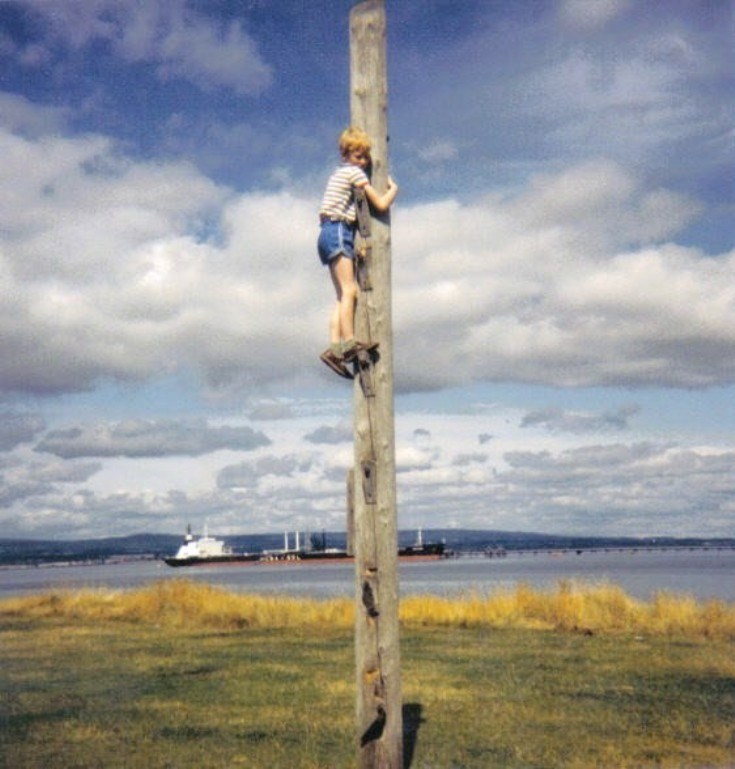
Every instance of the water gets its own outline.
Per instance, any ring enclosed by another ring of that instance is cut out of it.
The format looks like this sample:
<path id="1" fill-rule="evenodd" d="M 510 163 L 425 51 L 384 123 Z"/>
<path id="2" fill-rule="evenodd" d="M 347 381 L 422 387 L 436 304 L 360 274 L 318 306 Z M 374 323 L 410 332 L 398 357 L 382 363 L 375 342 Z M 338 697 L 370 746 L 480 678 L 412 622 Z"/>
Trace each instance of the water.
<path id="1" fill-rule="evenodd" d="M 658 591 L 692 596 L 699 600 L 719 599 L 735 603 L 735 549 L 724 550 L 642 551 L 539 553 L 511 553 L 505 558 L 465 558 L 400 564 L 400 582 L 402 595 L 426 593 L 451 597 L 473 591 L 483 593 L 524 583 L 538 589 L 554 588 L 562 579 L 588 584 L 614 583 L 634 597 L 647 601 Z M 0 598 L 57 589 L 101 588 L 126 589 L 142 586 L 157 580 L 185 578 L 235 591 L 315 597 L 354 596 L 354 572 L 352 563 L 342 563 L 218 566 L 172 569 L 161 562 L 141 561 L 100 565 L 30 568 L 8 568 L 0 570 Z"/>

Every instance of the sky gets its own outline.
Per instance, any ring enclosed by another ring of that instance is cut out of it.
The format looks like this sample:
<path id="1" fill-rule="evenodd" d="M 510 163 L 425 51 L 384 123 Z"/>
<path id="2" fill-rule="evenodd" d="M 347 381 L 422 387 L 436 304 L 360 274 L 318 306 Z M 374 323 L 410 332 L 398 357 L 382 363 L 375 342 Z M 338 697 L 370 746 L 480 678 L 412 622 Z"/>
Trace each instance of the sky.
<path id="1" fill-rule="evenodd" d="M 453 527 L 593 535 L 734 537 L 735 533 L 735 76 L 733 3 L 729 0 L 463 0 L 387 0 L 390 171 L 401 189 L 391 212 L 398 522 L 400 529 Z M 349 122 L 349 0 L 0 0 L 0 537 L 69 539 L 209 529 L 212 534 L 345 530 L 345 478 L 352 459 L 352 386 L 320 364 L 334 292 L 316 253 L 317 211 L 327 177 L 337 163 L 337 135 Z"/>

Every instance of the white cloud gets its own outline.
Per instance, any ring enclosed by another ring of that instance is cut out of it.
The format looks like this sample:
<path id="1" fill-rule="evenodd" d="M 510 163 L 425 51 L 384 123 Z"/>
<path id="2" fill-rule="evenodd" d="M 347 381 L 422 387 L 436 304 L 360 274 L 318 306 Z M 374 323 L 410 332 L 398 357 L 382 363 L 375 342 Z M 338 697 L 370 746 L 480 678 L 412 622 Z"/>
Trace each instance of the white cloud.
<path id="1" fill-rule="evenodd" d="M 588 30 L 598 28 L 621 16 L 630 5 L 630 0 L 561 0 L 559 8 L 560 16 L 563 22 L 573 28 L 578 28 Z"/>
<path id="2" fill-rule="evenodd" d="M 2 115 L 2 124 L 8 130 L 23 136 L 39 136 L 51 132 L 64 130 L 71 113 L 67 108 L 54 106 L 33 104 L 21 95 L 9 93 L 0 92 L 0 115 Z"/>
<path id="3" fill-rule="evenodd" d="M 450 38 L 445 46 L 421 52 L 420 67 L 407 56 L 407 73 L 401 72 L 399 100 L 391 108 L 399 117 L 404 167 L 417 146 L 430 146 L 437 136 L 465 149 L 449 162 L 440 177 L 437 166 L 415 165 L 410 181 L 425 196 L 438 189 L 455 189 L 467 196 L 479 193 L 482 178 L 498 187 L 525 184 L 529 175 L 545 167 L 555 170 L 603 156 L 677 189 L 710 190 L 706 182 L 732 165 L 731 117 L 732 113 L 730 14 L 720 2 L 698 10 L 689 3 L 677 3 L 664 14 L 653 3 L 575 1 L 566 3 L 541 3 L 531 16 L 523 4 L 487 4 L 482 21 L 460 38 Z M 728 178 L 718 190 L 728 199 Z"/>
<path id="4" fill-rule="evenodd" d="M 658 242 L 689 223 L 700 207 L 697 203 L 664 190 L 646 191 L 634 177 L 612 163 L 594 163 L 536 179 L 522 195 L 507 200 L 492 198 L 470 206 L 447 202 L 397 210 L 394 228 L 394 271 L 396 286 L 397 365 L 404 388 L 457 384 L 475 379 L 540 382 L 562 385 L 620 384 L 704 385 L 732 381 L 733 311 L 732 275 L 735 257 L 729 253 L 713 259 L 693 249 Z M 421 360 L 421 366 L 401 367 L 401 360 Z"/>
<path id="5" fill-rule="evenodd" d="M 430 164 L 447 162 L 456 158 L 458 154 L 458 149 L 455 143 L 450 140 L 436 139 L 425 146 L 421 147 L 418 151 L 419 158 L 423 161 Z"/>
<path id="6" fill-rule="evenodd" d="M 316 444 L 338 444 L 352 441 L 353 437 L 353 428 L 351 424 L 347 422 L 342 422 L 334 426 L 330 425 L 322 425 L 309 433 L 304 437 L 308 442 Z"/>
<path id="7" fill-rule="evenodd" d="M 3 370 L 0 385 L 5 391 L 66 392 L 90 388 L 99 376 L 138 381 L 185 368 L 196 372 L 213 392 L 236 394 L 274 382 L 309 376 L 331 381 L 316 356 L 327 340 L 326 329 L 334 292 L 315 255 L 317 200 L 283 192 L 234 194 L 204 177 L 186 163 L 133 162 L 102 136 L 25 138 L 4 130 L 0 135 L 4 161 L 0 174 L 0 255 Z M 397 388 L 432 389 L 472 381 L 520 381 L 564 385 L 698 386 L 730 383 L 735 377 L 734 253 L 714 257 L 668 242 L 701 211 L 698 202 L 668 190 L 646 188 L 634 175 L 610 161 L 597 161 L 534 178 L 525 190 L 512 197 L 490 196 L 465 205 L 451 199 L 396 208 L 393 229 L 393 255 Z"/>
<path id="8" fill-rule="evenodd" d="M 52 430 L 36 446 L 35 451 L 50 453 L 63 458 L 90 457 L 160 457 L 172 455 L 196 456 L 226 449 L 245 451 L 268 445 L 270 441 L 263 433 L 254 431 L 249 427 L 211 426 L 202 421 L 192 423 L 170 420 L 131 420 L 126 422 L 111 424 L 86 425 Z"/>
<path id="9" fill-rule="evenodd" d="M 44 499 L 49 495 L 65 494 L 64 489 L 73 484 L 83 483 L 100 470 L 100 464 L 96 462 L 66 462 L 52 458 L 40 460 L 30 460 L 13 457 L 0 459 L 0 509 L 6 509 L 18 504 L 25 505 L 30 500 Z"/>
<path id="10" fill-rule="evenodd" d="M 28 0 L 9 9 L 31 23 L 0 31 L 0 53 L 8 63 L 7 88 L 53 100 L 53 107 L 0 93 L 0 399 L 0 525 L 5 533 L 68 536 L 182 530 L 186 523 L 208 520 L 221 533 L 292 528 L 344 528 L 345 473 L 352 465 L 349 387 L 319 363 L 334 292 L 315 255 L 316 209 L 333 132 L 334 88 L 323 89 L 321 73 L 339 79 L 339 52 L 313 46 L 324 30 L 297 23 L 304 39 L 271 64 L 260 53 L 277 49 L 263 14 L 233 16 L 202 2 L 141 3 L 134 0 Z M 735 256 L 727 239 L 731 49 L 721 8 L 678 5 L 664 15 L 642 3 L 560 1 L 531 13 L 517 4 L 468 4 L 447 28 L 440 4 L 429 15 L 442 35 L 396 25 L 391 142 L 401 193 L 393 215 L 393 289 L 396 385 L 407 401 L 462 406 L 398 415 L 399 521 L 405 528 L 449 524 L 599 533 L 732 533 L 732 449 L 727 438 L 689 438 L 659 425 L 675 421 L 665 388 L 730 386 L 735 378 Z M 559 398 L 515 408 L 467 403 L 467 392 L 511 390 L 487 385 L 430 395 L 449 385 L 489 382 L 516 384 L 526 382 L 565 387 Z M 256 96 L 277 74 L 282 78 L 264 106 L 250 99 L 222 100 L 222 90 Z M 180 416 L 203 411 L 198 385 L 222 418 L 202 424 Z M 721 392 L 686 395 L 718 407 L 729 416 Z M 603 385 L 624 385 L 638 392 L 606 398 Z M 393 11 L 404 20 L 419 11 L 411 3 Z M 329 389 L 332 399 L 313 400 L 314 388 Z M 591 386 L 577 401 L 577 385 Z"/>
<path id="11" fill-rule="evenodd" d="M 255 94 L 269 86 L 272 80 L 271 67 L 263 60 L 254 41 L 241 21 L 221 22 L 194 10 L 186 0 L 168 0 L 164 3 L 139 3 L 132 0 L 46 0 L 42 3 L 25 1 L 23 5 L 46 24 L 46 36 L 42 41 L 29 44 L 20 53 L 29 67 L 50 59 L 59 45 L 78 50 L 94 44 L 107 43 L 125 61 L 152 63 L 161 79 L 184 78 L 203 88 L 221 86 L 229 88 L 240 94 Z"/>
<path id="12" fill-rule="evenodd" d="M 304 457 L 298 457 L 294 455 L 277 456 L 273 455 L 265 455 L 254 461 L 244 462 L 223 467 L 217 477 L 217 484 L 220 489 L 232 489 L 256 487 L 264 482 L 267 476 L 274 476 L 280 479 L 292 478 L 297 473 L 303 473 L 310 469 L 311 461 Z"/>
<path id="13" fill-rule="evenodd" d="M 733 448 L 704 443 L 687 445 L 652 440 L 629 425 L 624 440 L 615 420 L 624 422 L 633 410 L 623 408 L 580 414 L 549 408 L 529 420 L 527 412 L 477 403 L 465 413 L 400 412 L 396 419 L 397 477 L 399 524 L 402 528 L 460 526 L 602 535 L 682 535 L 705 532 L 712 537 L 732 535 L 732 482 L 735 460 Z M 321 414 L 299 414 L 297 408 L 288 422 L 278 418 L 264 425 L 272 443 L 251 442 L 238 419 L 192 432 L 187 440 L 183 425 L 129 431 L 130 437 L 114 435 L 106 423 L 85 425 L 86 451 L 58 452 L 63 456 L 95 455 L 101 458 L 92 463 L 28 453 L 22 446 L 0 460 L 0 524 L 9 535 L 33 536 L 35 532 L 96 536 L 146 531 L 181 531 L 188 522 L 205 521 L 219 533 L 263 532 L 287 528 L 345 530 L 346 471 L 354 464 L 352 444 L 315 444 L 307 438 L 324 421 Z M 180 455 L 149 458 L 155 444 Z M 334 403 L 314 401 L 315 411 L 332 408 Z M 50 442 L 64 439 L 54 428 L 46 436 Z M 490 434 L 496 436 L 477 450 L 478 440 Z M 245 442 L 230 440 L 234 434 L 245 435 Z"/>
<path id="14" fill-rule="evenodd" d="M 206 250 L 187 232 L 220 203 L 225 193 L 185 164 L 133 163 L 118 155 L 110 143 L 100 137 L 64 138 L 48 135 L 35 140 L 0 131 L 0 140 L 4 161 L 0 174 L 0 272 L 4 276 L 0 293 L 0 314 L 6 334 L 3 340 L 4 353 L 13 363 L 0 374 L 1 388 L 48 392 L 82 389 L 101 374 L 134 378 L 165 368 L 176 333 L 176 324 L 192 323 L 181 303 L 196 290 L 200 270 L 204 268 Z M 169 349 L 162 356 L 162 343 Z"/>
<path id="15" fill-rule="evenodd" d="M 38 414 L 2 410 L 0 414 L 0 452 L 10 450 L 21 444 L 31 442 L 46 426 L 45 420 Z"/>
<path id="16" fill-rule="evenodd" d="M 194 13 L 182 2 L 168 2 L 164 4 L 129 5 L 125 8 L 123 19 L 115 31 L 115 46 L 126 59 L 158 62 L 158 73 L 161 78 L 184 77 L 205 88 L 213 85 L 226 86 L 241 94 L 257 93 L 269 85 L 272 79 L 271 69 L 262 59 L 253 40 L 238 22 L 218 24 Z"/>
<path id="17" fill-rule="evenodd" d="M 542 508 L 548 519 L 568 530 L 605 531 L 612 525 L 620 532 L 638 520 L 646 521 L 651 531 L 636 531 L 639 536 L 661 533 L 660 525 L 675 534 L 683 534 L 694 529 L 722 534 L 727 531 L 731 509 L 732 473 L 735 468 L 735 454 L 730 450 L 723 451 L 642 443 L 629 445 L 585 446 L 556 453 L 544 452 L 522 452 L 508 455 L 511 470 L 500 474 L 495 494 L 501 507 L 523 503 L 528 511 Z"/>
<path id="18" fill-rule="evenodd" d="M 610 430 L 620 431 L 628 429 L 630 418 L 639 412 L 639 406 L 626 406 L 613 411 L 600 414 L 579 413 L 566 411 L 558 408 L 547 408 L 527 413 L 521 421 L 521 427 L 528 427 L 538 425 L 542 425 L 552 432 L 570 432 L 580 434 Z"/>
<path id="19" fill-rule="evenodd" d="M 279 400 L 273 401 L 265 400 L 254 403 L 250 408 L 248 412 L 248 418 L 254 421 L 281 420 L 291 419 L 295 415 L 293 405 L 285 401 Z"/>

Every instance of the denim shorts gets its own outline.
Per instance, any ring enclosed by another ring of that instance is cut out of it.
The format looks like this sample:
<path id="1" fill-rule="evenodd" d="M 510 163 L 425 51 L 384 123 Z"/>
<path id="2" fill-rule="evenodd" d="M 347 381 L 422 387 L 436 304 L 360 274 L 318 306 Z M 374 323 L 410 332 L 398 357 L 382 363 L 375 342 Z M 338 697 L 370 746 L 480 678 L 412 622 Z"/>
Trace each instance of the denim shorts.
<path id="1" fill-rule="evenodd" d="M 318 251 L 322 264 L 327 265 L 338 256 L 343 255 L 349 259 L 354 260 L 354 248 L 355 226 L 343 221 L 335 221 L 327 220 L 322 223 L 317 245 Z"/>

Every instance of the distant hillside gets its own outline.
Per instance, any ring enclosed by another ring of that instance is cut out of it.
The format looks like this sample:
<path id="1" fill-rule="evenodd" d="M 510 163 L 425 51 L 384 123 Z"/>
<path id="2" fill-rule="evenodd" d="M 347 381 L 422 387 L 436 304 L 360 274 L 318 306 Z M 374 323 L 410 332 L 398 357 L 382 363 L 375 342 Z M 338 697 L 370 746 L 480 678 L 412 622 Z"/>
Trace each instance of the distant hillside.
<path id="1" fill-rule="evenodd" d="M 44 540 L 0 539 L 0 565 L 54 563 L 68 561 L 100 561 L 119 556 L 159 556 L 165 554 L 178 547 L 182 537 L 168 535 L 139 534 L 126 537 L 79 540 Z"/>
<path id="2" fill-rule="evenodd" d="M 104 561 L 115 558 L 156 558 L 175 553 L 182 541 L 182 536 L 162 534 L 138 534 L 124 537 L 65 541 L 55 540 L 0 539 L 0 565 L 40 565 L 46 563 Z M 522 550 L 590 549 L 604 547 L 696 547 L 708 545 L 735 547 L 735 539 L 715 539 L 659 537 L 655 538 L 567 536 L 529 532 L 512 532 L 491 530 L 444 529 L 428 529 L 423 532 L 424 542 L 443 541 L 449 550 L 468 551 L 502 547 L 509 551 Z M 235 535 L 222 537 L 234 550 L 256 552 L 284 547 L 283 533 L 256 535 Z M 347 543 L 345 533 L 324 533 L 327 546 L 344 548 Z M 399 532 L 399 544 L 403 546 L 415 543 L 416 530 L 407 530 Z M 309 541 L 308 535 L 302 534 L 302 544 Z M 292 533 L 289 544 L 294 545 Z"/>

